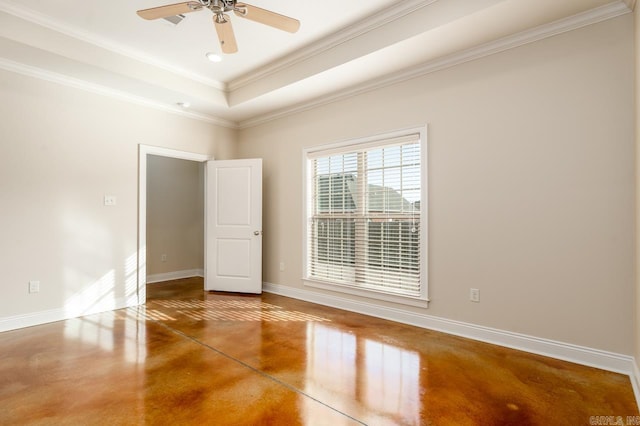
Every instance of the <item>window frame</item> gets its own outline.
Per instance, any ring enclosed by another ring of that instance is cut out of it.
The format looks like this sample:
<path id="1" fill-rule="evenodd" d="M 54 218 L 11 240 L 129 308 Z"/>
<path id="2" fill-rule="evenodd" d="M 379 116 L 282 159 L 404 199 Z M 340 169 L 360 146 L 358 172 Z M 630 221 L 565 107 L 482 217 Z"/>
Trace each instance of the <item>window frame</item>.
<path id="1" fill-rule="evenodd" d="M 334 143 L 305 148 L 302 153 L 303 167 L 303 228 L 302 267 L 303 275 L 302 280 L 304 286 L 406 305 L 421 307 L 427 307 L 429 302 L 428 293 L 428 180 L 428 158 L 427 125 L 392 131 L 372 136 L 346 140 Z M 420 260 L 420 292 L 419 296 L 392 294 L 380 290 L 367 288 L 360 288 L 350 285 L 316 279 L 309 276 L 309 227 L 310 219 L 313 215 L 311 195 L 313 192 L 311 187 L 313 170 L 312 160 L 320 156 L 328 156 L 380 147 L 395 139 L 404 138 L 418 134 L 420 146 Z"/>

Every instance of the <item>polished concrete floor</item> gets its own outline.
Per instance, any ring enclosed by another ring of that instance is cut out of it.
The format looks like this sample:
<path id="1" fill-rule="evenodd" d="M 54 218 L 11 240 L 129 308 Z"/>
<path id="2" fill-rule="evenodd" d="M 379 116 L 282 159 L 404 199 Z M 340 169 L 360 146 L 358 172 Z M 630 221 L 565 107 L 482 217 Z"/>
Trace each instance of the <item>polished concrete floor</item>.
<path id="1" fill-rule="evenodd" d="M 361 425 L 585 425 L 598 416 L 639 416 L 629 377 L 565 362 L 269 294 L 254 296 L 202 292 L 202 279 L 187 279 L 149 286 L 147 306 L 109 312 L 0 334 L 0 425 L 138 425 Z"/>

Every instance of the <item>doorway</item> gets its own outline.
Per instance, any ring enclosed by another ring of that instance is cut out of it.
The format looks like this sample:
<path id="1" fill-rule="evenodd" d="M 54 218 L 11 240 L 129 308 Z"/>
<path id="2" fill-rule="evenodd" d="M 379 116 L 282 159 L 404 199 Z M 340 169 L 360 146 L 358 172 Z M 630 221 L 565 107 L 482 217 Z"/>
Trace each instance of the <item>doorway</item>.
<path id="1" fill-rule="evenodd" d="M 213 159 L 213 157 L 207 155 L 145 145 L 139 145 L 139 198 L 138 227 L 138 267 L 137 288 L 138 304 L 144 304 L 146 300 L 147 262 L 147 206 L 148 202 L 147 195 L 147 177 L 149 156 L 154 156 L 192 161 L 202 163 Z"/>
<path id="2" fill-rule="evenodd" d="M 155 283 L 204 275 L 204 237 L 205 163 L 154 155 L 147 155 L 147 258 L 146 262 L 147 274 L 147 284 Z"/>

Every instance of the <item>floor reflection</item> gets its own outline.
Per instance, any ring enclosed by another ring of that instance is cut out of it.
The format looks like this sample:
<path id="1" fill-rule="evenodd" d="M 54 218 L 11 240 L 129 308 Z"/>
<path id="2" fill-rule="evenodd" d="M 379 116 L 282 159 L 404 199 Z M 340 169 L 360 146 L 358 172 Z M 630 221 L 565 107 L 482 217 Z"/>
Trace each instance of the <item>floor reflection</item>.
<path id="1" fill-rule="evenodd" d="M 115 344 L 114 325 L 114 315 L 103 316 L 94 316 L 65 322 L 64 327 L 64 334 L 66 339 L 78 339 L 85 343 L 95 345 L 106 351 L 112 352 Z"/>
<path id="2" fill-rule="evenodd" d="M 347 333 L 335 328 L 315 323 L 308 323 L 307 328 L 307 385 L 305 390 L 308 394 L 313 395 L 321 399 L 336 393 L 340 394 L 346 397 L 356 397 L 356 363 L 357 343 L 355 335 Z"/>
<path id="3" fill-rule="evenodd" d="M 365 376 L 361 386 L 363 390 L 363 400 L 368 409 L 378 416 L 396 421 L 402 424 L 413 424 L 418 425 L 420 421 L 420 373 L 421 369 L 420 358 L 416 352 L 404 350 L 397 347 L 367 339 L 364 343 L 364 366 Z"/>
<path id="4" fill-rule="evenodd" d="M 121 355 L 124 361 L 131 363 L 143 363 L 147 355 L 146 328 L 144 321 L 140 321 L 140 315 L 131 315 L 129 310 L 120 310 L 74 319 L 64 322 L 64 335 L 66 340 L 76 340 L 86 344 L 93 345 L 104 351 L 117 355 Z"/>
<path id="5" fill-rule="evenodd" d="M 295 425 L 458 425 L 549 424 L 570 426 L 582 423 L 597 412 L 636 416 L 638 412 L 629 377 L 335 309 L 270 294 L 251 296 L 204 293 L 201 279 L 191 280 L 175 283 L 151 289 L 147 306 L 103 313 L 0 334 L 0 424 L 210 424 L 233 425 L 274 424 Z"/>
<path id="6" fill-rule="evenodd" d="M 418 353 L 366 338 L 361 338 L 349 331 L 345 331 L 329 325 L 311 322 L 307 326 L 307 364 L 305 393 L 322 400 L 332 401 L 337 399 L 358 401 L 360 410 L 367 412 L 367 418 L 377 424 L 401 424 L 416 425 L 420 424 L 420 359 Z"/>
<path id="7" fill-rule="evenodd" d="M 245 300 L 231 299 L 202 300 L 193 299 L 189 300 L 158 300 L 153 303 L 162 308 L 175 309 L 176 313 L 196 321 L 247 321 L 270 322 L 292 321 L 305 322 L 310 321 L 322 322 L 330 320 L 318 316 L 302 312 L 288 310 L 279 306 L 263 302 L 258 299 L 249 299 Z M 147 314 L 153 319 L 164 320 L 176 320 L 167 315 L 158 310 L 147 310 Z"/>

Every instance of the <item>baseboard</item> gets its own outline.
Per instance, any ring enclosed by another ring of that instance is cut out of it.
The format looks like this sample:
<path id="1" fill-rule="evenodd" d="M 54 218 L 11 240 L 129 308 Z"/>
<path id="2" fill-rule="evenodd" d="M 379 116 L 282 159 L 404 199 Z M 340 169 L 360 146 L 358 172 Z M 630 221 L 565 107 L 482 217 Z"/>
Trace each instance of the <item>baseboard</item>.
<path id="1" fill-rule="evenodd" d="M 638 365 L 638 359 L 634 359 L 633 366 L 633 374 L 630 374 L 630 377 L 635 396 L 639 411 L 640 411 L 640 369 Z"/>
<path id="2" fill-rule="evenodd" d="M 2 332 L 50 323 L 93 314 L 125 308 L 137 305 L 137 297 L 132 298 L 120 298 L 115 300 L 112 304 L 94 307 L 81 312 L 76 309 L 72 310 L 61 308 L 8 317 L 0 318 L 0 332 Z"/>
<path id="3" fill-rule="evenodd" d="M 148 284 L 180 279 L 188 278 L 196 276 L 199 277 L 204 277 L 204 269 L 189 269 L 191 270 L 186 270 L 147 275 L 146 282 Z"/>
<path id="4" fill-rule="evenodd" d="M 323 294 L 301 289 L 264 282 L 263 291 L 323 305 L 337 308 L 433 330 L 541 355 L 629 375 L 636 388 L 640 377 L 633 357 L 629 356 L 552 340 L 467 323 L 429 315 L 416 313 L 344 298 L 339 296 Z"/>

